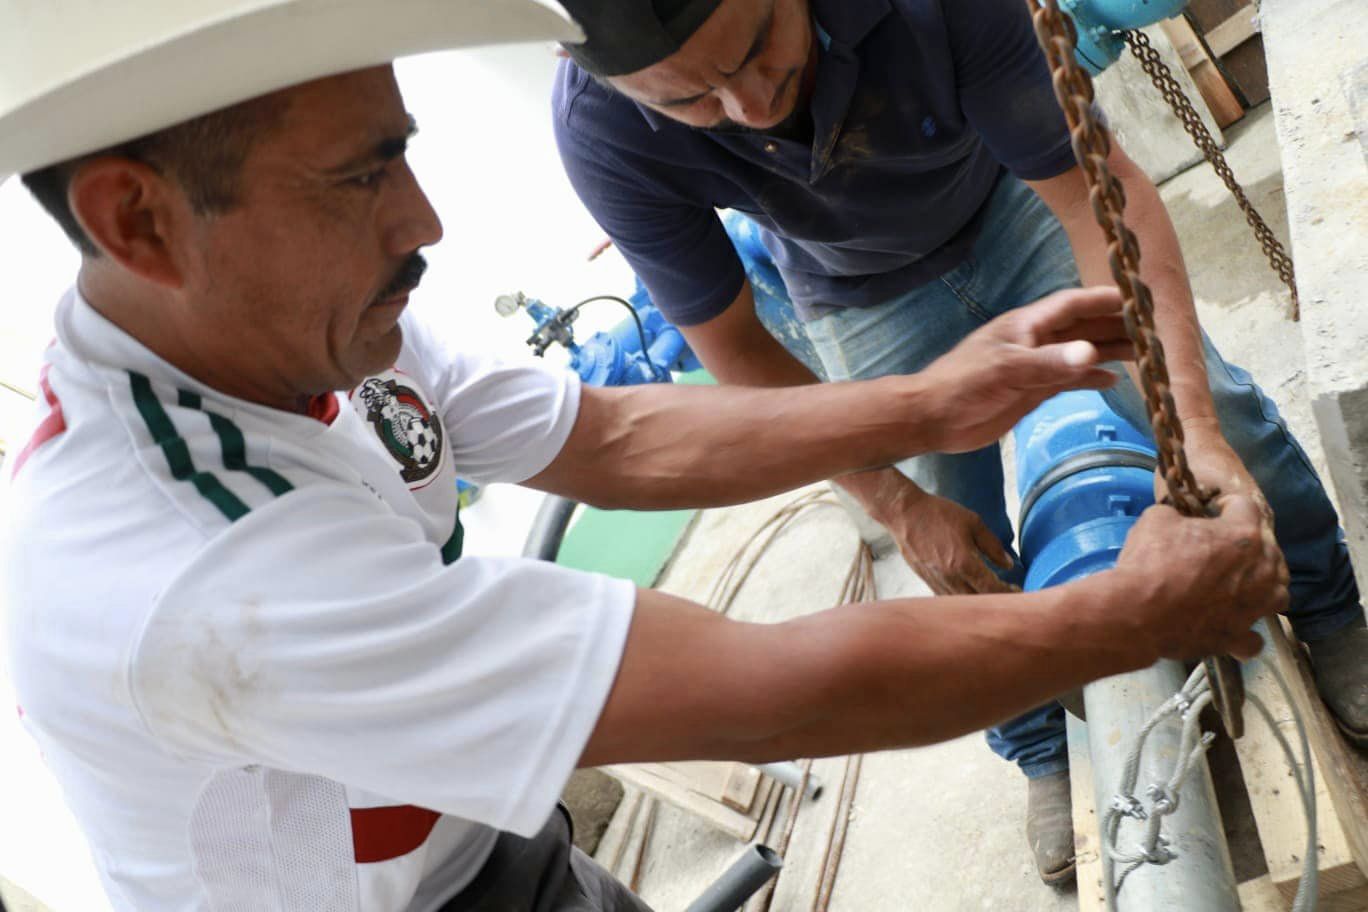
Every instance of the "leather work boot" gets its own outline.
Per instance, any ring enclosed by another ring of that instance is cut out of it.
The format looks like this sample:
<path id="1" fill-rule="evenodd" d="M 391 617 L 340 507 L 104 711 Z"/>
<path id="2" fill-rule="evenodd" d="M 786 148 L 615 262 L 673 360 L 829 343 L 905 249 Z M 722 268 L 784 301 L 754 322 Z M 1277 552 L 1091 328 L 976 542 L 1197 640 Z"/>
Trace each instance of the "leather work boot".
<path id="1" fill-rule="evenodd" d="M 1027 836 L 1041 880 L 1050 885 L 1065 884 L 1074 878 L 1075 862 L 1069 772 L 1065 770 L 1050 775 L 1028 780 Z"/>
<path id="2" fill-rule="evenodd" d="M 1349 741 L 1360 750 L 1368 749 L 1368 626 L 1361 617 L 1356 622 L 1324 639 L 1307 644 L 1317 690 Z"/>

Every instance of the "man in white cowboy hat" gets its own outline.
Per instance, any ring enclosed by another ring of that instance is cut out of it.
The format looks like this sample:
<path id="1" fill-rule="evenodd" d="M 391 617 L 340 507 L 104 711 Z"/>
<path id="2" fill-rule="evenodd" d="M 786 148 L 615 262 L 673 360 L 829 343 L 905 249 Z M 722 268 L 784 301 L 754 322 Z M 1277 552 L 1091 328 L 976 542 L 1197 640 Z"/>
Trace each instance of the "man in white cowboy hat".
<path id="1" fill-rule="evenodd" d="M 403 157 L 413 129 L 387 61 L 411 51 L 497 40 L 569 37 L 567 23 L 532 2 L 200 2 L 140 14 L 82 3 L 8 2 L 0 58 L 20 64 L 0 85 L 0 174 L 16 171 L 83 252 L 76 283 L 59 304 L 34 435 L 15 460 L 4 560 L 11 666 L 23 717 L 83 829 L 111 900 L 119 910 L 641 910 L 644 904 L 571 846 L 556 796 L 576 765 L 686 758 L 778 759 L 924 743 L 981 727 L 1089 680 L 1174 655 L 1257 651 L 1251 621 L 1286 604 L 1286 568 L 1251 499 L 1230 497 L 1219 520 L 1191 522 L 1162 507 L 1143 516 L 1116 569 L 1047 593 L 970 595 L 956 612 L 932 598 L 852 606 L 776 626 L 744 625 L 627 582 L 517 559 L 462 558 L 455 476 L 516 482 L 611 507 L 656 508 L 736 502 L 922 452 L 981 447 L 1056 390 L 1110 384 L 1099 363 L 1126 350 L 1114 292 L 1069 291 L 990 324 L 917 376 L 797 389 L 581 388 L 572 374 L 501 366 L 444 349 L 404 308 L 442 228 Z"/>

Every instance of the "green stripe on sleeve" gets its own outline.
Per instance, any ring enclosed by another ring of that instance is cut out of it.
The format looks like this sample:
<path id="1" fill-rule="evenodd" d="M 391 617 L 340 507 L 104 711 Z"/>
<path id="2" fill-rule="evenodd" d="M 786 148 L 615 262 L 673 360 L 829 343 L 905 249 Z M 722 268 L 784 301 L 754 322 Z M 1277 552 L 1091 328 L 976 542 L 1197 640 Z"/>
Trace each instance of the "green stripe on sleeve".
<path id="1" fill-rule="evenodd" d="M 213 429 L 219 438 L 224 465 L 228 470 L 245 472 L 261 483 L 275 496 L 280 496 L 293 490 L 293 485 L 281 475 L 273 470 L 248 464 L 246 460 L 245 439 L 239 428 L 228 418 L 203 408 L 202 398 L 194 392 L 178 389 L 178 399 L 181 406 L 203 412 L 208 418 Z"/>
<path id="2" fill-rule="evenodd" d="M 456 561 L 461 555 L 463 547 L 464 531 L 459 515 L 460 509 L 458 505 L 455 520 L 455 525 L 451 535 L 442 547 L 440 552 L 444 565 L 448 565 Z"/>
<path id="3" fill-rule="evenodd" d="M 161 448 L 173 477 L 179 481 L 188 481 L 228 519 L 233 521 L 249 513 L 249 508 L 211 473 L 196 470 L 185 441 L 179 434 L 170 418 L 156 397 L 148 378 L 137 372 L 129 371 L 130 385 L 135 404 L 155 443 Z"/>

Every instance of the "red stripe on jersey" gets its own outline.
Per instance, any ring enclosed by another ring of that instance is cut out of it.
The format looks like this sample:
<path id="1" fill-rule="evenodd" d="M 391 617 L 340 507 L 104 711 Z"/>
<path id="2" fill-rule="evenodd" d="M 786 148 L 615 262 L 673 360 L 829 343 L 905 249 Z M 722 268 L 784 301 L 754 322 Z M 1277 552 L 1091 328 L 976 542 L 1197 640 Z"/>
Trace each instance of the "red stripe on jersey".
<path id="1" fill-rule="evenodd" d="M 356 863 L 371 863 L 387 861 L 408 854 L 421 846 L 427 839 L 441 814 L 437 812 L 410 805 L 367 808 L 354 808 L 350 810 L 355 859 Z"/>
<path id="2" fill-rule="evenodd" d="M 339 415 L 339 407 L 336 394 L 328 393 L 313 397 L 308 401 L 307 412 L 309 416 L 330 426 Z"/>
<path id="3" fill-rule="evenodd" d="M 65 431 L 66 427 L 62 406 L 48 382 L 49 365 L 44 365 L 40 373 L 39 382 L 40 388 L 49 408 L 49 412 L 35 430 L 34 434 L 16 458 L 12 471 L 12 477 L 17 475 L 22 466 L 33 452 L 44 443 Z"/>

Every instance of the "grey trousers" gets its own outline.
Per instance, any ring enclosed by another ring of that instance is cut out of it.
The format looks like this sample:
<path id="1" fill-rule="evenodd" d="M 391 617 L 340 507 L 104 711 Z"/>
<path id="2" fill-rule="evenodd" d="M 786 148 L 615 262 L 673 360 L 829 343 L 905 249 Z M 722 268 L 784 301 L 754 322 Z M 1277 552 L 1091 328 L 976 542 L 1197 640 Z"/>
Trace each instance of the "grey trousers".
<path id="1" fill-rule="evenodd" d="M 560 805 L 539 833 L 530 839 L 502 832 L 493 851 L 480 872 L 469 886 L 443 906 L 441 912 L 653 912 L 645 903 L 591 858 L 572 845 L 572 832 L 568 811 Z"/>

